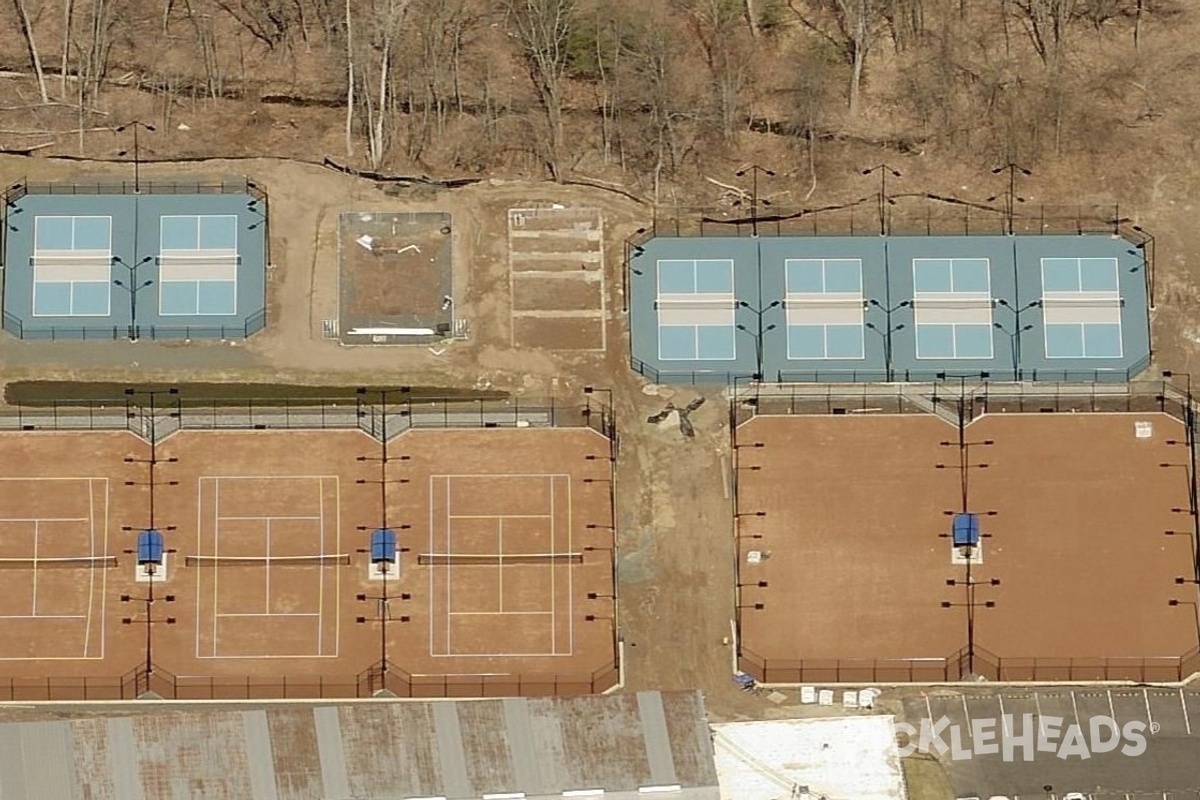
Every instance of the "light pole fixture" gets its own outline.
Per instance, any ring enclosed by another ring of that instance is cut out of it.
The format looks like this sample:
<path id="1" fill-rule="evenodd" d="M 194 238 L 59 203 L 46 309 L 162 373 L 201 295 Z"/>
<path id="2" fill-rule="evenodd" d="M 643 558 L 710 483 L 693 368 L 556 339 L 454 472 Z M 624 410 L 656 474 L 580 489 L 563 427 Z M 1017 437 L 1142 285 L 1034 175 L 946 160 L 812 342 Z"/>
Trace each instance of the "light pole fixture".
<path id="1" fill-rule="evenodd" d="M 112 256 L 111 261 L 112 265 L 125 267 L 128 271 L 128 278 L 124 279 L 115 278 L 111 280 L 113 284 L 127 291 L 129 295 L 129 329 L 128 334 L 130 341 L 136 341 L 139 337 L 139 328 L 137 324 L 137 297 L 138 293 L 154 284 L 154 279 L 139 280 L 138 272 L 141 267 L 154 260 L 152 256 L 146 256 L 131 265 L 127 263 L 119 256 Z"/>
<path id="2" fill-rule="evenodd" d="M 769 207 L 769 201 L 760 200 L 758 189 L 758 179 L 760 174 L 767 177 L 773 177 L 777 174 L 772 170 L 752 163 L 747 167 L 736 172 L 735 177 L 744 177 L 747 173 L 752 174 L 751 210 L 752 230 L 752 235 L 758 238 L 758 211 L 760 203 Z"/>
<path id="3" fill-rule="evenodd" d="M 1005 211 L 1007 223 L 1007 233 L 1012 236 L 1014 232 L 1016 204 L 1025 202 L 1025 198 L 1018 195 L 1016 191 L 1016 182 L 1018 174 L 1025 176 L 1032 176 L 1032 171 L 1009 160 L 1008 163 L 991 169 L 992 174 L 1008 173 L 1009 181 L 1007 190 L 1005 194 Z M 993 202 L 999 196 L 990 196 L 986 202 Z"/>
<path id="4" fill-rule="evenodd" d="M 977 601 L 975 597 L 975 590 L 978 585 L 997 586 L 1001 585 L 999 579 L 994 578 L 986 582 L 977 582 L 969 578 L 964 581 L 949 579 L 945 582 L 949 586 L 964 586 L 966 590 L 966 598 L 965 602 L 942 601 L 940 605 L 944 609 L 965 608 L 967 612 L 967 631 L 968 643 L 967 647 L 968 669 L 968 674 L 974 674 L 975 642 L 975 609 L 980 608 L 996 608 L 995 600 Z"/>
<path id="5" fill-rule="evenodd" d="M 1156 250 L 1155 237 L 1139 225 L 1133 225 L 1131 229 L 1139 234 L 1142 240 L 1135 245 L 1141 250 L 1143 263 L 1144 279 L 1146 285 L 1150 310 L 1155 309 L 1155 281 L 1154 274 Z"/>
<path id="6" fill-rule="evenodd" d="M 1011 331 L 999 322 L 993 322 L 993 327 L 1008 336 L 1010 340 L 1010 349 L 1012 365 L 1013 380 L 1018 382 L 1020 374 L 1020 338 L 1022 334 L 1033 329 L 1033 325 L 1029 324 L 1019 327 Z"/>
<path id="7" fill-rule="evenodd" d="M 160 619 L 154 619 L 153 608 L 156 602 L 173 603 L 176 599 L 174 595 L 168 594 L 158 598 L 154 598 L 151 585 L 151 589 L 144 598 L 122 593 L 119 598 L 122 603 L 138 602 L 144 604 L 145 644 L 145 659 L 144 670 L 148 681 L 153 672 L 153 641 L 152 636 L 153 626 L 157 624 L 174 625 L 177 621 L 175 617 L 168 616 Z M 133 625 L 136 621 L 134 617 L 125 617 L 120 620 L 123 625 Z"/>
<path id="8" fill-rule="evenodd" d="M 135 181 L 134 191 L 136 195 L 140 193 L 140 158 L 139 129 L 151 133 L 156 131 L 155 126 L 136 120 L 114 128 L 114 133 L 119 134 L 131 129 L 133 133 L 133 157 Z M 118 152 L 119 157 L 127 155 L 128 151 L 123 150 Z"/>
<path id="9" fill-rule="evenodd" d="M 872 167 L 862 169 L 861 173 L 868 176 L 877 172 L 880 177 L 880 189 L 878 194 L 879 230 L 880 237 L 886 235 L 888 229 L 887 220 L 887 208 L 895 202 L 887 195 L 887 180 L 889 176 L 896 178 L 902 177 L 902 172 L 884 163 Z"/>
<path id="10" fill-rule="evenodd" d="M 623 312 L 628 314 L 630 300 L 629 285 L 631 273 L 641 276 L 643 272 L 633 267 L 633 259 L 639 257 L 645 253 L 645 249 L 637 242 L 648 230 L 642 226 L 624 240 L 624 261 L 621 272 L 622 282 L 622 292 Z"/>

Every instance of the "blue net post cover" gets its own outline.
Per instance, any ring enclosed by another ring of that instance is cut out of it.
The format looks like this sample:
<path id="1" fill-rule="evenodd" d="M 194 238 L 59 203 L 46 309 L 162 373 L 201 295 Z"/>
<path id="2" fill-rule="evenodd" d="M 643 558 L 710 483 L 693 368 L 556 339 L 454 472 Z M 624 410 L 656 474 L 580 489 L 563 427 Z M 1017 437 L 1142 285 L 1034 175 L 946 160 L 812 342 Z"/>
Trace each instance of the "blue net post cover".
<path id="1" fill-rule="evenodd" d="M 980 537 L 979 522 L 977 515 L 973 513 L 959 513 L 954 516 L 952 530 L 952 541 L 954 546 L 978 546 Z"/>
<path id="2" fill-rule="evenodd" d="M 396 561 L 396 534 L 394 530 L 386 528 L 373 530 L 371 537 L 371 545 L 370 550 L 372 563 L 391 562 Z"/>
<path id="3" fill-rule="evenodd" d="M 164 541 L 162 533 L 156 529 L 146 529 L 138 533 L 137 548 L 137 560 L 139 564 L 162 564 L 164 551 Z"/>

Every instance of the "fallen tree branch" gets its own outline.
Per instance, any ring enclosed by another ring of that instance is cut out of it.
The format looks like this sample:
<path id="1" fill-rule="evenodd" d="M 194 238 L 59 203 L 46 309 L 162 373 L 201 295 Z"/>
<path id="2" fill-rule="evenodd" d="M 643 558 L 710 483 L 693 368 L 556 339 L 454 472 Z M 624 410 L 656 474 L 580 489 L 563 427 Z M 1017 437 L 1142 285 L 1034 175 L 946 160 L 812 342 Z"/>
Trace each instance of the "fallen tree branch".
<path id="1" fill-rule="evenodd" d="M 575 185 L 598 189 L 615 193 L 633 201 L 641 205 L 651 205 L 650 201 L 644 198 L 639 197 L 628 191 L 618 185 L 592 178 L 576 177 L 577 178 L 565 179 L 561 182 L 565 185 Z"/>
<path id="2" fill-rule="evenodd" d="M 337 163 L 328 157 L 324 157 L 322 166 L 341 173 L 375 181 L 384 184 L 408 186 L 414 185 L 433 186 L 439 186 L 447 188 L 459 188 L 481 182 L 479 178 L 437 179 L 426 176 L 393 176 L 367 170 L 361 170 Z"/>
<path id="3" fill-rule="evenodd" d="M 78 128 L 59 131 L 35 130 L 6 130 L 0 129 L 0 134 L 19 136 L 48 136 L 75 135 L 81 133 L 104 131 L 108 131 L 113 130 L 109 127 L 105 126 L 98 127 Z"/>

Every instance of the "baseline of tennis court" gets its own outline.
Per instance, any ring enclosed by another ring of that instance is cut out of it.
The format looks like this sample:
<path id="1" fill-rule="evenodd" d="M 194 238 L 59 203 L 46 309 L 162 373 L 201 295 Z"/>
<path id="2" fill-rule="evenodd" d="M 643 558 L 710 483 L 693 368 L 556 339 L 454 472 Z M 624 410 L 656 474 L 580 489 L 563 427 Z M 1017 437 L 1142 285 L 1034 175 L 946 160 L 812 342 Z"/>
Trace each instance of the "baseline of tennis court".
<path id="1" fill-rule="evenodd" d="M 339 652 L 339 612 L 340 566 L 349 563 L 350 555 L 340 552 L 340 482 L 337 476 L 200 476 L 197 491 L 198 516 L 195 552 L 185 556 L 185 565 L 196 569 L 196 658 L 287 658 L 336 657 Z"/>
<path id="2" fill-rule="evenodd" d="M 568 656 L 574 653 L 573 595 L 574 571 L 583 561 L 582 552 L 575 552 L 572 539 L 570 475 L 564 474 L 435 474 L 429 476 L 430 512 L 428 552 L 418 555 L 417 563 L 429 571 L 430 597 L 430 654 L 434 656 Z"/>
<path id="3" fill-rule="evenodd" d="M 0 478 L 0 580 L 5 585 L 0 594 L 0 661 L 103 659 L 105 654 L 105 599 L 110 568 L 117 566 L 117 558 L 110 554 L 108 523 L 109 479 L 92 477 L 37 477 L 33 478 Z"/>

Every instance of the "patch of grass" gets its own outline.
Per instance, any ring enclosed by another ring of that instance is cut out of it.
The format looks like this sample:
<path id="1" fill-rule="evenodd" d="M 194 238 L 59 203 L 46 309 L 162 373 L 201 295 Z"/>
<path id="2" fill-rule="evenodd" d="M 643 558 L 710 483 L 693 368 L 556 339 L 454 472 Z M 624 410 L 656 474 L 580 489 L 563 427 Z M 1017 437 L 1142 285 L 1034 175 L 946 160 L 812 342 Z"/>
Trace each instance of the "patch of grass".
<path id="1" fill-rule="evenodd" d="M 5 385 L 4 400 L 8 405 L 42 406 L 67 404 L 71 401 L 115 401 L 124 399 L 127 387 L 138 393 L 163 392 L 175 387 L 183 405 L 241 404 L 249 399 L 259 406 L 300 404 L 305 401 L 354 402 L 357 396 L 356 387 L 252 383 L 213 383 L 139 384 L 133 385 L 113 382 L 19 381 Z M 401 402 L 405 399 L 420 400 L 443 399 L 502 399 L 507 396 L 504 392 L 421 386 L 378 386 L 368 388 L 367 400 L 373 403 L 372 393 L 385 389 L 395 393 L 389 398 L 394 402 Z"/>
<path id="2" fill-rule="evenodd" d="M 956 796 L 946 770 L 942 764 L 928 755 L 915 754 L 901 759 L 909 800 L 955 800 Z"/>

